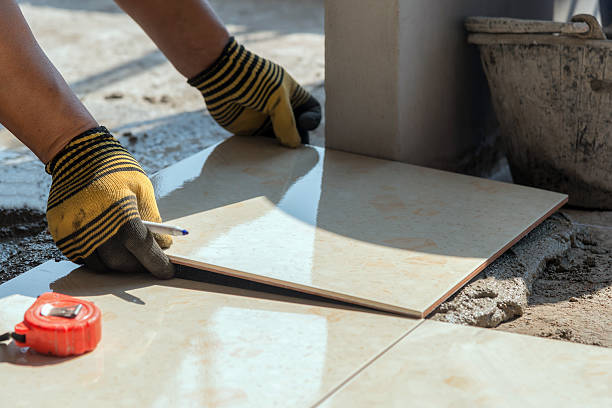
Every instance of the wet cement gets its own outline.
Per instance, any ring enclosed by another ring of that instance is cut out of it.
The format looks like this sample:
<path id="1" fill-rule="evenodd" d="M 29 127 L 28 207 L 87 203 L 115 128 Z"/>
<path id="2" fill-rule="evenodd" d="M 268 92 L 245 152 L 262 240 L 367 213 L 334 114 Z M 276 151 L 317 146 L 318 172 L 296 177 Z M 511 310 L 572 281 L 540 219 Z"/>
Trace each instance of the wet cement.
<path id="1" fill-rule="evenodd" d="M 558 212 L 545 221 L 515 245 L 503 254 L 474 279 L 452 297 L 437 308 L 432 316 L 435 320 L 486 327 L 495 327 L 503 322 L 523 314 L 528 304 L 528 298 L 534 281 L 545 267 L 548 262 L 561 256 L 570 248 L 573 235 L 572 223 Z"/>
<path id="2" fill-rule="evenodd" d="M 612 346 L 612 228 L 584 226 L 574 222 L 564 213 L 560 212 L 550 217 L 497 260 L 451 298 L 440 306 L 430 318 L 436 320 L 515 332 L 608 347 Z"/>
<path id="3" fill-rule="evenodd" d="M 556 339 L 607 347 L 612 347 L 612 228 L 606 226 L 588 227 L 577 225 L 575 237 L 569 250 L 562 256 L 550 260 L 533 284 L 526 308 L 521 316 L 500 325 L 497 329 Z"/>
<path id="4" fill-rule="evenodd" d="M 44 214 L 38 211 L 26 209 L 0 210 L 0 283 L 7 281 L 50 259 L 61 260 L 65 259 L 54 243 L 51 236 L 47 230 L 47 224 Z"/>

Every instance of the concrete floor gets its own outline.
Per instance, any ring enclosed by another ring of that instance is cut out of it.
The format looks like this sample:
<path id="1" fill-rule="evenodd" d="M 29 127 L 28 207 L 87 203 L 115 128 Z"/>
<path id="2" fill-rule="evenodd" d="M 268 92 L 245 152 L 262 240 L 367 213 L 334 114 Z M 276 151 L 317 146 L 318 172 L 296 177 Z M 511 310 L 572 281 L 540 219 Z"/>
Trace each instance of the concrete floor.
<path id="1" fill-rule="evenodd" d="M 188 86 L 139 28 L 109 0 L 32 0 L 21 2 L 24 13 L 42 46 L 98 121 L 111 129 L 151 174 L 228 136 L 207 114 L 201 96 Z M 511 331 L 584 343 L 612 347 L 612 268 L 607 267 L 612 261 L 612 217 L 611 213 L 565 212 L 554 217 L 535 230 L 437 310 L 434 319 Z M 323 0 L 212 0 L 213 5 L 238 39 L 259 54 L 281 63 L 324 104 L 324 61 Z M 0 130 L 0 283 L 48 259 L 61 257 L 45 229 L 44 212 L 50 179 L 37 159 L 4 129 Z M 312 137 L 313 144 L 324 145 L 324 123 Z M 494 178 L 507 179 L 507 167 L 501 166 Z"/>

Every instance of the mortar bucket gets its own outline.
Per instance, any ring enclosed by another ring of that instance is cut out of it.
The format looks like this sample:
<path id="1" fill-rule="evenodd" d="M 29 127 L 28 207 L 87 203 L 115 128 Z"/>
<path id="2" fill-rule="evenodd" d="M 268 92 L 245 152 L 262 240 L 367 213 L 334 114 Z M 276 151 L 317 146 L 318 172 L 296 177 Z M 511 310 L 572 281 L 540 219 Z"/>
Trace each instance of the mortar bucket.
<path id="1" fill-rule="evenodd" d="M 478 45 L 484 70 L 486 74 L 513 178 L 516 183 L 567 193 L 570 204 L 581 207 L 603 209 L 612 209 L 612 144 L 610 140 L 612 131 L 612 41 L 607 41 L 597 21 L 591 16 L 575 16 L 572 23 L 560 23 L 477 17 L 466 19 L 470 43 Z"/>

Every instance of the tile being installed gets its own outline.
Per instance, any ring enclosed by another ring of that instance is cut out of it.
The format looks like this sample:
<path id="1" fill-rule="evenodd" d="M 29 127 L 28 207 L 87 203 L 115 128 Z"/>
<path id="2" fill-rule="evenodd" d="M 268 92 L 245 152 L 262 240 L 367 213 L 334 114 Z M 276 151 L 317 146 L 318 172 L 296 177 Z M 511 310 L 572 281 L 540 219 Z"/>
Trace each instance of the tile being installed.
<path id="1" fill-rule="evenodd" d="M 167 253 L 177 263 L 390 311 L 421 317 L 428 313 L 567 200 L 566 195 L 309 146 L 293 150 L 280 147 L 274 140 L 233 137 L 157 173 L 153 179 L 163 220 L 190 229 L 190 236 L 176 238 Z"/>
<path id="2" fill-rule="evenodd" d="M 254 292 L 243 288 L 183 280 L 157 281 L 143 275 L 102 275 L 93 273 L 67 262 L 48 262 L 28 272 L 25 277 L 35 282 L 39 288 L 46 285 L 55 291 L 94 301 L 103 311 L 103 332 L 101 344 L 92 352 L 75 358 L 54 358 L 20 350 L 12 343 L 0 345 L 0 395 L 14 395 L 9 404 L 14 407 L 52 406 L 235 407 L 307 407 L 316 403 L 417 325 L 420 321 L 364 311 L 357 308 L 313 300 L 292 298 L 272 293 Z M 25 296 L 4 290 L 0 296 L 0 319 L 11 324 L 21 321 L 24 312 L 33 302 L 35 293 Z M 23 286 L 5 284 L 12 292 L 21 294 Z"/>
<path id="3" fill-rule="evenodd" d="M 612 349 L 583 345 L 427 320 L 346 384 L 323 403 L 321 407 L 403 407 L 407 406 L 430 407 L 608 407 L 612 406 Z"/>

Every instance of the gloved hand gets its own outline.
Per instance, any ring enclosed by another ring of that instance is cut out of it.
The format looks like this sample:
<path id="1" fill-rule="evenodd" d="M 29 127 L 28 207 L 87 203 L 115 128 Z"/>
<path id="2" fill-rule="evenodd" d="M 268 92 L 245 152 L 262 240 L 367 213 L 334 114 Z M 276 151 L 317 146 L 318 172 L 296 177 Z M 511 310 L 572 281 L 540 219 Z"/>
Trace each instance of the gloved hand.
<path id="1" fill-rule="evenodd" d="M 239 44 L 232 37 L 217 60 L 212 66 L 187 82 L 202 92 L 208 109 L 213 118 L 225 129 L 237 135 L 255 135 L 268 134 L 271 127 L 278 140 L 285 146 L 296 147 L 309 141 L 308 131 L 315 129 L 321 121 L 321 108 L 319 102 L 298 84 L 282 67 L 252 53 Z"/>
<path id="2" fill-rule="evenodd" d="M 57 246 L 68 259 L 98 271 L 108 270 L 129 271 L 146 270 L 158 278 L 171 278 L 174 274 L 174 267 L 160 248 L 168 248 L 172 242 L 171 236 L 153 234 L 142 224 L 141 219 L 150 221 L 161 222 L 151 182 L 136 160 L 131 155 L 104 127 L 98 127 L 83 133 L 72 140 L 46 167 L 46 171 L 53 176 L 47 207 L 47 218 L 49 229 Z"/>

